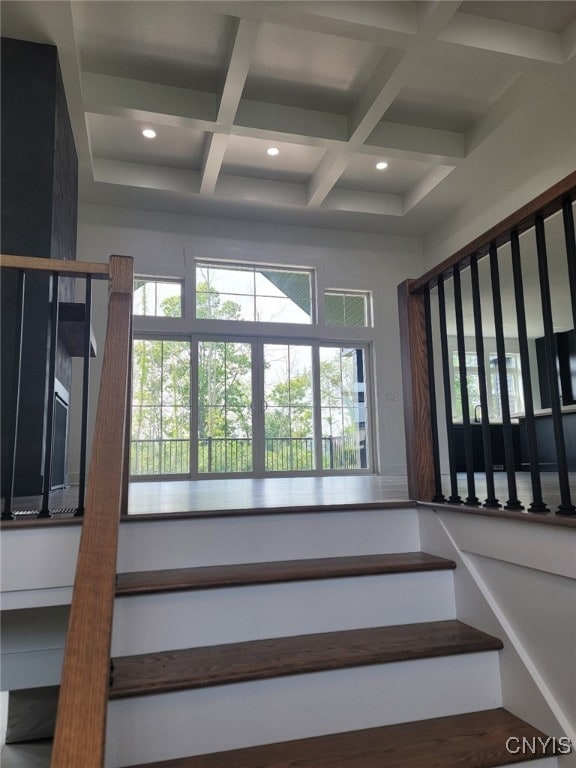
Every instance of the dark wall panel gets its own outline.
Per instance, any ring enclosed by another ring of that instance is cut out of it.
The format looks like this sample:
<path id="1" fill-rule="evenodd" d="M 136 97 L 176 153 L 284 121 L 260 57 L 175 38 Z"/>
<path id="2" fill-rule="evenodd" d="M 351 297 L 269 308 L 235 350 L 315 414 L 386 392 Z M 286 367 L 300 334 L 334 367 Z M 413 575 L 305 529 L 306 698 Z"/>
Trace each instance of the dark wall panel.
<path id="1" fill-rule="evenodd" d="M 1 50 L 1 247 L 3 253 L 25 256 L 76 259 L 77 179 L 77 160 L 55 47 L 3 38 Z M 28 277 L 26 283 L 20 421 L 17 445 L 16 492 L 19 496 L 41 493 L 47 383 L 48 324 L 50 295 L 50 276 L 36 274 Z M 13 408 L 13 350 L 15 334 L 15 276 L 7 273 L 3 275 L 1 291 L 2 309 L 2 412 Z M 66 352 L 59 350 L 56 375 L 69 390 L 71 385 L 71 364 Z M 73 294 L 72 280 L 64 280 L 60 292 L 61 299 L 70 300 Z M 9 447 L 3 430 L 2 454 L 3 466 Z"/>

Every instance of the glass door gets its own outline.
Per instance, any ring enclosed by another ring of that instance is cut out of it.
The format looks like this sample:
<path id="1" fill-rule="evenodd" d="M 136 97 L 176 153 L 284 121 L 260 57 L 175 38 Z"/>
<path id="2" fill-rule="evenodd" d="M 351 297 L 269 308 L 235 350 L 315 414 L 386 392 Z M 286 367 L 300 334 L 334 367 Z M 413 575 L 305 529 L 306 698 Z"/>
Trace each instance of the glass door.
<path id="1" fill-rule="evenodd" d="M 134 477 L 175 477 L 256 476 L 305 473 L 356 472 L 370 470 L 370 428 L 367 409 L 366 350 L 356 345 L 344 346 L 314 342 L 276 342 L 255 338 L 236 339 L 212 337 L 182 340 L 166 339 L 135 339 L 133 350 L 131 472 Z"/>
<path id="2" fill-rule="evenodd" d="M 197 469 L 199 474 L 240 474 L 252 473 L 254 467 L 253 448 L 253 343 L 223 340 L 200 340 L 198 344 L 197 367 Z"/>
<path id="3" fill-rule="evenodd" d="M 314 415 L 313 361 L 312 346 L 295 344 L 270 344 L 264 343 L 262 349 L 264 392 L 264 472 L 309 472 L 316 469 Z"/>
<path id="4" fill-rule="evenodd" d="M 138 476 L 155 476 L 190 475 L 190 431 L 191 399 L 190 374 L 190 341 L 145 339 L 135 339 L 133 343 L 133 366 L 131 432 L 131 474 Z"/>

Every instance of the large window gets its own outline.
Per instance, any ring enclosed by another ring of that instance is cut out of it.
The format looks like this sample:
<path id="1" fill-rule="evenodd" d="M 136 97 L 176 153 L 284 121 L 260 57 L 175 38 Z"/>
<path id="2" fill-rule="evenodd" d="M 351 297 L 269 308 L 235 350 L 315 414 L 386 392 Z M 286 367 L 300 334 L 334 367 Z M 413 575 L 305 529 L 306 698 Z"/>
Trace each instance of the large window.
<path id="1" fill-rule="evenodd" d="M 308 324 L 312 323 L 312 275 L 310 271 L 293 269 L 284 269 L 262 266 L 250 266 L 197 262 L 196 267 L 196 317 L 200 318 L 265 322 Z"/>
<path id="2" fill-rule="evenodd" d="M 262 339 L 197 338 L 192 340 L 138 339 L 134 342 L 133 373 L 131 470 L 133 475 L 146 476 L 235 476 L 364 471 L 369 469 L 369 431 L 367 427 L 366 350 L 362 347 L 329 345 L 317 342 L 276 343 Z"/>

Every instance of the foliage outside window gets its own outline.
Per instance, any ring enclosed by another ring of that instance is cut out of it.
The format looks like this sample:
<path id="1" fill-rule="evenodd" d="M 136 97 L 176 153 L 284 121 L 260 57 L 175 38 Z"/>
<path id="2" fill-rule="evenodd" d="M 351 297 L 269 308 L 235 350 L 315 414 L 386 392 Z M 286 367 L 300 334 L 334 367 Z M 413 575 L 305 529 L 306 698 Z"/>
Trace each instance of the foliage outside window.
<path id="1" fill-rule="evenodd" d="M 308 324 L 312 323 L 312 278 L 310 271 L 235 264 L 196 263 L 196 318 L 225 319 L 258 322 L 274 322 Z"/>
<path id="2" fill-rule="evenodd" d="M 353 327 L 365 327 L 370 324 L 369 317 L 369 295 L 365 292 L 356 292 L 333 290 L 325 291 L 325 321 L 326 325 Z"/>
<path id="3" fill-rule="evenodd" d="M 176 317 L 182 317 L 182 281 L 137 277 L 134 281 L 134 295 L 133 314 L 141 316 Z"/>
<path id="4" fill-rule="evenodd" d="M 524 413 L 524 401 L 520 361 L 520 356 L 516 353 L 506 353 L 506 373 L 510 410 L 511 414 Z M 502 421 L 502 413 L 500 379 L 498 368 L 498 360 L 496 352 L 490 352 L 486 362 L 487 380 L 486 384 L 488 401 L 489 418 L 494 421 Z M 471 418 L 475 417 L 475 409 L 480 403 L 480 384 L 477 355 L 475 353 L 466 353 L 466 377 L 469 407 Z M 458 352 L 453 350 L 452 355 L 453 385 L 453 422 L 462 422 L 462 403 Z"/>

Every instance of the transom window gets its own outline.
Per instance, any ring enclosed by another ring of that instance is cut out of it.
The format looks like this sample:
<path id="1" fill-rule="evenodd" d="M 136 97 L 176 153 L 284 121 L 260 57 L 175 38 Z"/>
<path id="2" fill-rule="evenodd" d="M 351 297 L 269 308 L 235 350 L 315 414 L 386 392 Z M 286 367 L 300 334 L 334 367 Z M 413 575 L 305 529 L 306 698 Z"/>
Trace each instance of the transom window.
<path id="1" fill-rule="evenodd" d="M 159 279 L 144 277 L 136 277 L 134 284 L 133 314 L 141 316 L 176 317 L 182 317 L 182 280 Z"/>
<path id="2" fill-rule="evenodd" d="M 326 325 L 353 327 L 366 327 L 371 324 L 369 313 L 369 294 L 366 292 L 354 292 L 342 290 L 327 290 L 325 293 L 325 321 Z"/>
<path id="3" fill-rule="evenodd" d="M 312 274 L 310 270 L 287 269 L 258 265 L 249 265 L 201 262 L 196 262 L 196 317 L 212 319 L 307 324 L 312 323 Z"/>

